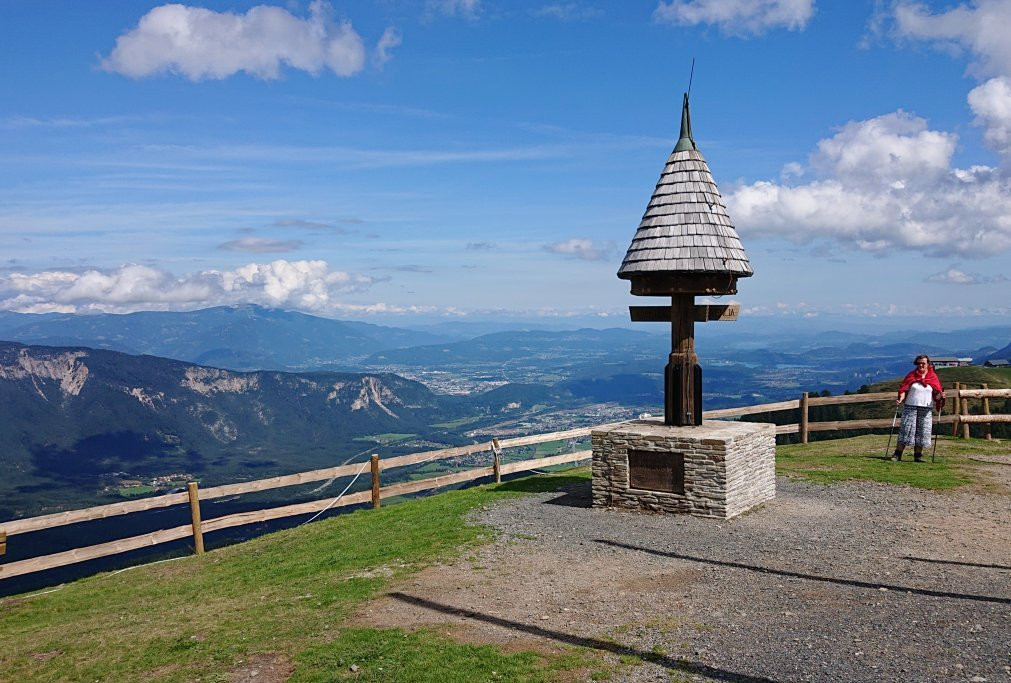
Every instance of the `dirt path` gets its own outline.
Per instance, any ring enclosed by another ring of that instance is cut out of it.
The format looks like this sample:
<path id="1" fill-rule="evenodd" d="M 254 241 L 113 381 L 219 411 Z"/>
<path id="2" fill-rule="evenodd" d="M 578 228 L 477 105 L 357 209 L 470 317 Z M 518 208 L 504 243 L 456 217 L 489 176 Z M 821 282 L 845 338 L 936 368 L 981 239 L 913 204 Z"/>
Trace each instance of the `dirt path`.
<path id="1" fill-rule="evenodd" d="M 352 623 L 376 627 L 435 628 L 460 641 L 553 652 L 580 645 L 598 653 L 616 669 L 612 681 L 704 680 L 725 681 L 1011 681 L 1011 495 L 971 492 L 940 494 L 874 484 L 813 485 L 779 478 L 777 500 L 730 522 L 591 509 L 587 483 L 478 511 L 474 519 L 502 530 L 499 540 L 454 563 L 429 568 L 362 609 Z M 1007 465 L 995 461 L 993 476 L 1011 486 Z"/>

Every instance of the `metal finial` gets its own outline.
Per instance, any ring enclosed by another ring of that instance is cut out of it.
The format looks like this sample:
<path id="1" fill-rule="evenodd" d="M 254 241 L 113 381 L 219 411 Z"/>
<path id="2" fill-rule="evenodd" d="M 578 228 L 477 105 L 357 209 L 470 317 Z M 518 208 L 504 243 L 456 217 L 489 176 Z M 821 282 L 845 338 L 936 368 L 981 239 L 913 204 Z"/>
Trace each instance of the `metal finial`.
<path id="1" fill-rule="evenodd" d="M 688 93 L 685 92 L 683 98 L 683 107 L 682 112 L 680 134 L 678 142 L 673 151 L 678 152 L 692 150 L 697 150 L 692 134 L 691 125 Z"/>

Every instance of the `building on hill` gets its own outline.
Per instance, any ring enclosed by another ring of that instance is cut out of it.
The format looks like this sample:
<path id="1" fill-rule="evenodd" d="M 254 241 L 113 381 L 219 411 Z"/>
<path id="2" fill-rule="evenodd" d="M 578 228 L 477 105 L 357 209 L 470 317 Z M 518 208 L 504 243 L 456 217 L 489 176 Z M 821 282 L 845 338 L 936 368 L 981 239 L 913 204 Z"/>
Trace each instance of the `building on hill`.
<path id="1" fill-rule="evenodd" d="M 972 364 L 972 359 L 967 357 L 958 358 L 954 357 L 935 357 L 930 360 L 935 368 L 947 367 L 955 367 L 968 366 Z"/>
<path id="2" fill-rule="evenodd" d="M 1006 368 L 1011 367 L 1011 362 L 1007 359 L 991 359 L 984 362 L 984 367 L 1001 368 Z"/>

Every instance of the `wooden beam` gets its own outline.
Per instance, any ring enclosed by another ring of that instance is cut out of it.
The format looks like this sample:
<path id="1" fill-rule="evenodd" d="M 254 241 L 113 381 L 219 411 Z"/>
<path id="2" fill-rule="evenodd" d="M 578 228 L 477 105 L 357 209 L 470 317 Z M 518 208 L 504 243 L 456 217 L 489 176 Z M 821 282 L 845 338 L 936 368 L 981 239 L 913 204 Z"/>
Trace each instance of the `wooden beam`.
<path id="1" fill-rule="evenodd" d="M 0 556 L 6 553 L 6 531 L 0 531 Z"/>
<path id="2" fill-rule="evenodd" d="M 720 321 L 737 321 L 740 308 L 738 304 L 718 305 L 701 305 L 694 305 L 693 312 L 693 320 L 697 322 Z M 672 306 L 629 306 L 630 317 L 632 322 L 672 322 Z"/>
<path id="3" fill-rule="evenodd" d="M 737 321 L 739 314 L 740 308 L 739 304 L 714 305 L 709 305 L 700 304 L 694 306 L 694 320 L 697 322 L 720 321 Z"/>
<path id="4" fill-rule="evenodd" d="M 133 537 L 23 560 L 0 565 L 0 579 L 8 578 L 116 554 L 188 537 L 192 534 L 192 528 L 190 524 L 179 526 Z"/>

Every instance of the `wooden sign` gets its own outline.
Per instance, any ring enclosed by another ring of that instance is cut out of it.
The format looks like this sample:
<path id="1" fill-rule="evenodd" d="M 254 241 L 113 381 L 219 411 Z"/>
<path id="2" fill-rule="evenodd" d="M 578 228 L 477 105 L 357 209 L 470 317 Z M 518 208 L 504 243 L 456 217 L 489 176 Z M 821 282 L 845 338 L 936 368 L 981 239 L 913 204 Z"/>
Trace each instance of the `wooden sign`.
<path id="1" fill-rule="evenodd" d="M 737 321 L 740 307 L 737 303 L 727 305 L 694 305 L 693 310 L 693 319 L 697 322 L 720 321 Z M 632 322 L 672 322 L 672 306 L 630 306 L 629 309 Z"/>

